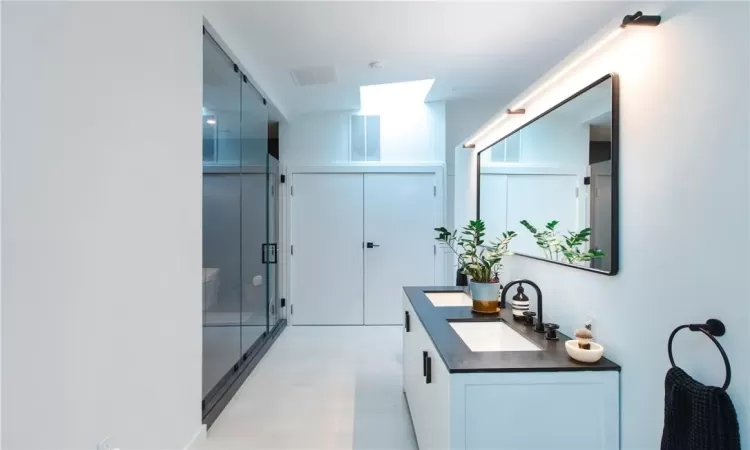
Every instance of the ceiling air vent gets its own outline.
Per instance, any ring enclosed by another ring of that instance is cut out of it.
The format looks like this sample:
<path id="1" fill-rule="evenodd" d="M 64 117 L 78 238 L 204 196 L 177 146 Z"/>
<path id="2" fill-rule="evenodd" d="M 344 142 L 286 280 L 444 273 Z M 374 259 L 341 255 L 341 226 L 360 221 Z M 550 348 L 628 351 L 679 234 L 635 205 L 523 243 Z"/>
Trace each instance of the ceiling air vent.
<path id="1" fill-rule="evenodd" d="M 301 86 L 323 85 L 337 82 L 336 69 L 330 65 L 329 67 L 309 67 L 291 71 L 291 75 L 296 85 Z"/>

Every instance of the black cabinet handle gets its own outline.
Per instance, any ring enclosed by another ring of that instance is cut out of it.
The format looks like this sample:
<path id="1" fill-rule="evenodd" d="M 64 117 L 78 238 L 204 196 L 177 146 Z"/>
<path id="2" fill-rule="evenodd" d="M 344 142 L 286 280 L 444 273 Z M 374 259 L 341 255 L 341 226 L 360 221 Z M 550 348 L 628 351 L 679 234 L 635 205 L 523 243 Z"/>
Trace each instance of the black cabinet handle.
<path id="1" fill-rule="evenodd" d="M 426 357 L 426 364 L 425 371 L 426 369 L 425 380 L 426 384 L 431 384 L 432 380 L 431 367 L 431 357 L 427 356 L 429 357 Z"/>
<path id="2" fill-rule="evenodd" d="M 404 324 L 405 322 L 405 328 L 406 332 L 410 332 L 410 315 L 408 311 L 405 311 L 405 319 Z"/>
<path id="3" fill-rule="evenodd" d="M 427 363 L 428 355 L 427 351 L 423 351 L 423 376 L 427 376 Z"/>
<path id="4" fill-rule="evenodd" d="M 376 247 L 380 247 L 380 245 L 372 243 L 373 242 L 367 242 L 366 244 L 366 248 L 371 249 Z"/>

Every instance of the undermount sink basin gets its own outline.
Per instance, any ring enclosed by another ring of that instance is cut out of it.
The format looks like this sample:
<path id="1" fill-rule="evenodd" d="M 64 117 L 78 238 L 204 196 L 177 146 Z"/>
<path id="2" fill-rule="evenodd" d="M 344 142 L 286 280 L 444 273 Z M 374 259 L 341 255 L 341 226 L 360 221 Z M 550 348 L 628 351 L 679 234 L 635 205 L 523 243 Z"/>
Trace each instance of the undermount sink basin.
<path id="1" fill-rule="evenodd" d="M 491 322 L 451 322 L 450 325 L 472 352 L 506 351 L 540 351 L 541 349 L 518 333 L 505 323 L 500 321 L 495 321 Z"/>
<path id="2" fill-rule="evenodd" d="M 472 298 L 463 292 L 425 292 L 425 294 L 435 307 L 460 306 L 472 306 Z"/>

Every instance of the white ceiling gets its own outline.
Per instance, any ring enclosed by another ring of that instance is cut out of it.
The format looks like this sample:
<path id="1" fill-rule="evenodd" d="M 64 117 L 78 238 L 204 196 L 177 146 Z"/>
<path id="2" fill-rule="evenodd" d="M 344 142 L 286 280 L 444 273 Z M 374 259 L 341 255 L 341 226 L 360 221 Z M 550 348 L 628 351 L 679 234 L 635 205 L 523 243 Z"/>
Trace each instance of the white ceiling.
<path id="1" fill-rule="evenodd" d="M 365 85 L 432 78 L 436 80 L 427 100 L 433 101 L 467 97 L 496 97 L 501 102 L 510 100 L 600 29 L 630 10 L 622 2 L 526 2 L 497 3 L 373 2 L 226 2 L 221 5 L 234 18 L 247 54 L 254 55 L 256 71 L 252 75 L 273 102 L 288 117 L 316 111 L 357 109 L 359 105 L 359 86 Z M 289 71 L 320 66 L 335 66 L 338 82 L 331 84 L 299 87 L 294 82 Z M 369 69 L 370 61 L 382 61 L 383 69 Z"/>

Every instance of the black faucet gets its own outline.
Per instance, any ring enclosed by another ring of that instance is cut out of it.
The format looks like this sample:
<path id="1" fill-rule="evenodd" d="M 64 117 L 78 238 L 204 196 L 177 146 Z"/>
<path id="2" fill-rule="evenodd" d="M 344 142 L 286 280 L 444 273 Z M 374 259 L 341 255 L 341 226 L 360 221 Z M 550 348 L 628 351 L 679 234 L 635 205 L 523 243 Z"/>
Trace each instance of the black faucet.
<path id="1" fill-rule="evenodd" d="M 507 293 L 512 286 L 516 284 L 525 283 L 531 285 L 535 289 L 537 296 L 538 314 L 538 318 L 537 322 L 534 326 L 534 331 L 541 333 L 545 333 L 545 327 L 543 322 L 542 309 L 543 304 L 542 301 L 542 293 L 538 285 L 531 281 L 527 279 L 518 280 L 512 281 L 506 285 L 501 294 L 500 308 L 505 307 L 505 298 Z"/>

